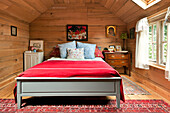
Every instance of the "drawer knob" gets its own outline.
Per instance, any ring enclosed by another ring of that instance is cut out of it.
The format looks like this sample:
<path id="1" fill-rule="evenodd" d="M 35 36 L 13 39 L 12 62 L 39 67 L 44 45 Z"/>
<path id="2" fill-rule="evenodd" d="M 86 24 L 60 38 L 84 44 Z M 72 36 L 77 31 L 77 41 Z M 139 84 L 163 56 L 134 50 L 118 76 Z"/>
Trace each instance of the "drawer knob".
<path id="1" fill-rule="evenodd" d="M 123 58 L 126 56 L 122 55 L 122 59 Z"/>
<path id="2" fill-rule="evenodd" d="M 111 57 L 115 57 L 113 54 Z"/>
<path id="3" fill-rule="evenodd" d="M 114 63 L 114 61 L 111 61 L 111 63 Z"/>
<path id="4" fill-rule="evenodd" d="M 122 63 L 125 63 L 123 60 Z"/>

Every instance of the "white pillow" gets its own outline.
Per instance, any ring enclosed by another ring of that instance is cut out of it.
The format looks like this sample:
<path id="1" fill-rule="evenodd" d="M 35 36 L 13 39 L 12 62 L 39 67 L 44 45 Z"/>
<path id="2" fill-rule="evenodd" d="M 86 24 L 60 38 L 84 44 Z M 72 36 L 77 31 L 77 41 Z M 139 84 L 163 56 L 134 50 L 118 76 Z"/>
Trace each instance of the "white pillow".
<path id="1" fill-rule="evenodd" d="M 67 59 L 84 59 L 84 48 L 72 49 L 74 48 L 67 48 Z"/>

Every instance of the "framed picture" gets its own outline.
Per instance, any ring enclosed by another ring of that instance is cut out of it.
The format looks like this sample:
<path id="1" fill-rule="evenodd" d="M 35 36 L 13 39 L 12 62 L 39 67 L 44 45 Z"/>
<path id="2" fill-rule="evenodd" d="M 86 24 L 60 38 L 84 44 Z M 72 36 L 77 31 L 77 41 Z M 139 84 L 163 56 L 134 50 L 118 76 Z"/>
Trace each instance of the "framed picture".
<path id="1" fill-rule="evenodd" d="M 118 51 L 122 51 L 121 45 L 116 45 L 116 50 Z"/>
<path id="2" fill-rule="evenodd" d="M 130 39 L 134 39 L 135 37 L 135 28 L 131 28 L 130 31 Z"/>
<path id="3" fill-rule="evenodd" d="M 81 41 L 88 41 L 88 25 L 67 25 L 67 41 L 74 41 L 72 40 Z"/>
<path id="4" fill-rule="evenodd" d="M 106 37 L 115 37 L 116 35 L 116 26 L 111 25 L 107 25 L 109 26 L 106 26 Z"/>
<path id="5" fill-rule="evenodd" d="M 43 51 L 43 45 L 44 41 L 42 40 L 30 40 L 30 45 L 31 47 L 35 47 L 37 51 L 38 50 Z"/>
<path id="6" fill-rule="evenodd" d="M 115 45 L 109 45 L 109 48 L 113 49 L 113 51 L 116 51 L 116 49 Z"/>
<path id="7" fill-rule="evenodd" d="M 11 26 L 11 36 L 17 36 L 17 27 L 13 26 Z"/>

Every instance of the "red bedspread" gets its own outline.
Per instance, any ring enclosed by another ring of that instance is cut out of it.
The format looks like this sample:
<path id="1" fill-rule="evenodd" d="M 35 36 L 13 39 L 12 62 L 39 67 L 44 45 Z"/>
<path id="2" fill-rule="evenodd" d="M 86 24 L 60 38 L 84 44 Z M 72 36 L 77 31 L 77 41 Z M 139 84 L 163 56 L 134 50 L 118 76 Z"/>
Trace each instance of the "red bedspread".
<path id="1" fill-rule="evenodd" d="M 37 65 L 36 65 L 22 73 L 18 76 L 21 77 L 21 76 L 24 77 L 120 77 L 119 73 L 115 70 L 109 65 L 105 62 L 101 61 L 77 61 L 59 60 L 52 60 L 50 61 L 46 61 Z M 124 101 L 125 101 L 123 90 L 122 80 L 121 83 L 120 87 L 121 95 L 121 100 Z M 16 85 L 14 89 L 14 95 L 16 100 Z"/>

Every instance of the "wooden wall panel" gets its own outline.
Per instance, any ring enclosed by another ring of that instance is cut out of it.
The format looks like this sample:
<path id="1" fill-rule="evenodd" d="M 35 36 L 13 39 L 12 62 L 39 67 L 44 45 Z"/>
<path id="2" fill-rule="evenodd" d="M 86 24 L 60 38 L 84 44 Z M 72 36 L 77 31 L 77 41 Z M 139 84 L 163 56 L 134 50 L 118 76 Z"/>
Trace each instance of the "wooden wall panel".
<path id="1" fill-rule="evenodd" d="M 101 46 L 102 48 L 107 47 L 114 44 L 115 45 L 122 44 L 122 40 L 119 37 L 122 32 L 126 32 L 127 28 L 126 29 L 126 24 L 123 22 L 104 7 L 94 1 L 94 3 L 88 4 L 89 3 L 83 4 L 78 4 L 74 3 L 70 4 L 63 4 L 62 1 L 55 1 L 59 3 L 60 4 L 55 4 L 55 5 L 45 12 L 43 14 L 30 24 L 30 39 L 43 39 L 45 43 L 45 58 L 48 58 L 49 54 L 53 47 L 54 47 L 58 44 L 67 42 L 66 39 L 66 25 L 69 24 L 87 24 L 88 26 L 88 41 L 83 41 L 86 43 L 94 43 L 98 45 L 96 46 Z M 117 27 L 117 35 L 113 38 L 106 38 L 105 31 L 106 24 L 107 25 L 116 25 Z"/>
<path id="2" fill-rule="evenodd" d="M 6 14 L 0 13 L 0 90 L 0 94 L 2 94 L 1 92 L 3 92 L 3 94 L 10 94 L 9 92 L 12 92 L 15 82 L 14 78 L 21 72 L 23 71 L 23 52 L 28 49 L 29 37 L 29 24 L 26 23 L 22 21 L 20 21 L 16 18 L 8 15 Z M 11 25 L 17 27 L 17 36 L 11 36 Z M 1 96 L 5 96 L 4 95 L 0 95 Z"/>

